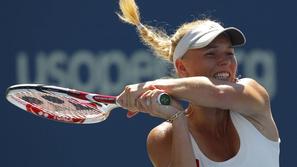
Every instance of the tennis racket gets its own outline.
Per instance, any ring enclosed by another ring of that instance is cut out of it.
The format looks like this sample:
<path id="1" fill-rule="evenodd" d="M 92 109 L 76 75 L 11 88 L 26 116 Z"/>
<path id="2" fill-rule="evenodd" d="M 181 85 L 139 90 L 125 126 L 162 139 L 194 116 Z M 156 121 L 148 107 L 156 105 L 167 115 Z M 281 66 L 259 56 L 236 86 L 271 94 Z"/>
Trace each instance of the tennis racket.
<path id="1" fill-rule="evenodd" d="M 97 123 L 106 120 L 112 110 L 116 108 L 121 107 L 117 102 L 117 97 L 113 96 L 97 94 L 66 88 L 54 86 L 38 84 L 21 84 L 17 85 L 14 85 L 8 88 L 6 94 L 7 100 L 16 106 L 28 112 L 41 117 L 56 121 L 68 123 L 81 124 L 86 124 Z M 164 93 L 161 93 L 158 98 L 158 102 L 163 105 L 170 105 L 170 96 Z"/>

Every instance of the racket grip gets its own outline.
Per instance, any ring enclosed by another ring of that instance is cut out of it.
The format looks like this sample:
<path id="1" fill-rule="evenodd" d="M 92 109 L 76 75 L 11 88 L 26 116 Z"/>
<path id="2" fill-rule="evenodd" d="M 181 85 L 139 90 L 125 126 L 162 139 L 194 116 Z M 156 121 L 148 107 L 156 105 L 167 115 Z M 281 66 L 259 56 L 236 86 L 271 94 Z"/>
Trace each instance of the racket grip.
<path id="1" fill-rule="evenodd" d="M 162 94 L 159 94 L 158 99 L 158 103 L 164 105 L 170 105 L 171 101 L 171 98 L 168 94 L 164 93 L 160 93 Z"/>

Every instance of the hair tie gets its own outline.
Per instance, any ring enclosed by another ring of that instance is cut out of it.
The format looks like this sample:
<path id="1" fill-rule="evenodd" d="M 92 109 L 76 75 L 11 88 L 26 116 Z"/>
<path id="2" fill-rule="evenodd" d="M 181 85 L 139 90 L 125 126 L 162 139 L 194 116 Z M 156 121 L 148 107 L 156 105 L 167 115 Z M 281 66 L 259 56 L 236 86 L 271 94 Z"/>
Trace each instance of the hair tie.
<path id="1" fill-rule="evenodd" d="M 142 24 L 140 23 L 136 25 L 137 29 L 140 30 L 144 29 L 146 27 Z"/>

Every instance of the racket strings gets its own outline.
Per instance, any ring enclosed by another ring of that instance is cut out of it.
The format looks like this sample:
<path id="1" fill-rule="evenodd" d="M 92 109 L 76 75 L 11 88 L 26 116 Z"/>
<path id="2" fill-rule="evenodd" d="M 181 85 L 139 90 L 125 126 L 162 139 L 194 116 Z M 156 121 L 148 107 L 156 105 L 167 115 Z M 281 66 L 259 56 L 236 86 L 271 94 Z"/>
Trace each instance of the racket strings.
<path id="1" fill-rule="evenodd" d="M 36 107 L 41 108 L 46 113 L 57 116 L 58 117 L 65 117 L 81 119 L 85 119 L 88 117 L 98 117 L 98 115 L 102 115 L 102 118 L 105 118 L 105 114 L 102 110 L 103 105 L 105 104 L 96 103 L 92 103 L 79 99 L 69 96 L 66 94 L 57 93 L 53 92 L 42 92 L 35 90 L 30 89 L 26 89 L 15 93 L 16 94 L 12 95 L 26 102 L 31 104 Z"/>

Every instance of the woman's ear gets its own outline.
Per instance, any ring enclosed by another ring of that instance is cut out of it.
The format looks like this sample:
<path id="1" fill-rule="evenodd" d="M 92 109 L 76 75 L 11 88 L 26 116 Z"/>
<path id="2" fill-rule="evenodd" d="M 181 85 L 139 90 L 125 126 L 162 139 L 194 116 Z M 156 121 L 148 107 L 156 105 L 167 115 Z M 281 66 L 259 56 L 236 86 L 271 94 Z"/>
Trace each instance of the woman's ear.
<path id="1" fill-rule="evenodd" d="M 175 62 L 176 72 L 177 70 L 177 75 L 180 77 L 187 77 L 188 75 L 188 73 L 182 60 L 181 59 L 177 59 Z"/>

